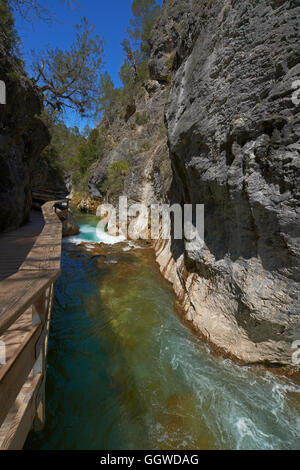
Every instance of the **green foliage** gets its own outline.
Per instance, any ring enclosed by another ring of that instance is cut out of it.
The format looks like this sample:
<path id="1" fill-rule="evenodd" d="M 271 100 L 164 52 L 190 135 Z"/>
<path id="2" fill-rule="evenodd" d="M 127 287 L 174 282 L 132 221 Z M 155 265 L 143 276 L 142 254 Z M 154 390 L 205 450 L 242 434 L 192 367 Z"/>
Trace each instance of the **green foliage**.
<path id="1" fill-rule="evenodd" d="M 133 101 L 134 97 L 134 92 L 136 77 L 134 71 L 130 65 L 129 61 L 126 58 L 125 60 L 121 67 L 119 74 L 121 80 L 123 85 L 123 90 L 124 96 L 128 97 L 127 98 L 127 102 L 129 102 Z"/>
<path id="2" fill-rule="evenodd" d="M 95 110 L 96 99 L 98 95 L 99 83 L 103 58 L 103 41 L 94 32 L 94 26 L 88 24 L 84 17 L 79 24 L 75 26 L 76 37 L 69 50 L 49 49 L 38 54 L 33 53 L 33 59 L 32 68 L 35 74 L 34 83 L 40 87 L 46 106 L 53 110 L 62 111 L 66 108 L 72 108 L 84 116 L 93 114 Z M 36 17 L 43 20 L 49 21 L 54 18 L 50 11 L 44 7 L 42 1 L 34 0 L 0 0 L 0 57 L 4 54 L 14 55 L 15 62 L 22 65 L 21 61 L 15 58 L 19 53 L 19 41 L 14 26 L 14 19 L 12 13 L 12 9 L 25 18 L 30 20 Z M 68 4 L 72 4 L 74 0 L 61 0 Z"/>
<path id="3" fill-rule="evenodd" d="M 78 150 L 85 141 L 85 139 L 79 132 L 78 127 L 68 128 L 63 121 L 55 120 L 49 113 L 44 112 L 42 117 L 50 132 L 51 138 L 51 144 L 43 151 L 42 156 L 52 168 L 63 174 L 70 172 L 76 165 L 76 159 Z"/>
<path id="4" fill-rule="evenodd" d="M 128 29 L 128 37 L 124 39 L 121 44 L 124 52 L 125 58 L 120 70 L 119 75 L 123 85 L 123 89 L 115 89 L 112 81 L 108 74 L 104 74 L 100 86 L 99 110 L 110 124 L 117 115 L 125 115 L 124 109 L 145 93 L 143 86 L 144 82 L 149 79 L 148 61 L 149 57 L 151 31 L 160 14 L 160 8 L 155 0 L 133 0 L 132 7 L 133 18 Z"/>
<path id="5" fill-rule="evenodd" d="M 122 193 L 124 186 L 124 181 L 129 170 L 129 166 L 126 162 L 117 161 L 112 163 L 107 172 L 107 177 L 101 187 L 101 192 L 109 197 L 115 197 Z"/>
<path id="6" fill-rule="evenodd" d="M 149 73 L 148 60 L 144 60 L 140 62 L 138 66 L 138 80 L 141 84 L 142 83 L 149 79 L 150 77 Z"/>
<path id="7" fill-rule="evenodd" d="M 146 152 L 150 150 L 151 146 L 150 142 L 148 141 L 150 140 L 143 140 L 140 146 L 140 148 L 142 152 Z"/>
<path id="8" fill-rule="evenodd" d="M 90 133 L 87 139 L 84 139 L 77 149 L 75 157 L 72 162 L 73 166 L 80 170 L 83 175 L 91 166 L 94 163 L 98 160 L 99 154 L 101 147 L 105 143 L 101 142 L 101 137 L 98 129 L 93 129 Z"/>
<path id="9" fill-rule="evenodd" d="M 103 151 L 106 144 L 106 135 L 102 128 L 101 131 L 97 128 L 90 131 L 87 139 L 84 139 L 78 147 L 74 158 L 72 161 L 72 166 L 73 170 L 72 175 L 72 183 L 74 188 L 76 192 L 88 193 L 88 187 L 89 171 L 91 167 L 94 163 L 98 161 L 99 156 Z"/>
<path id="10" fill-rule="evenodd" d="M 55 121 L 49 113 L 44 112 L 43 119 L 49 129 L 52 138 L 50 144 L 43 152 L 41 157 L 46 162 L 48 166 L 57 176 L 72 173 L 72 181 L 74 189 L 79 192 L 87 192 L 88 188 L 88 178 L 89 170 L 92 164 L 97 161 L 99 156 L 103 150 L 106 142 L 106 135 L 104 128 L 91 130 L 87 127 L 81 135 L 77 127 L 69 128 L 60 120 Z M 86 136 L 83 135 L 85 132 Z"/>
<path id="11" fill-rule="evenodd" d="M 18 82 L 22 79 L 21 78 L 20 74 L 15 71 L 11 71 L 6 74 L 9 79 L 14 82 Z"/>
<path id="12" fill-rule="evenodd" d="M 139 125 L 146 125 L 148 122 L 148 115 L 146 111 L 145 111 L 141 113 L 136 113 L 136 123 Z"/>
<path id="13" fill-rule="evenodd" d="M 100 77 L 100 94 L 98 98 L 97 106 L 98 114 L 100 113 L 109 126 L 112 123 L 117 113 L 120 112 L 120 107 L 122 104 L 122 90 L 115 88 L 112 80 L 109 74 L 106 72 Z"/>
<path id="14" fill-rule="evenodd" d="M 72 186 L 76 193 L 81 193 L 79 194 L 86 195 L 88 192 L 88 181 L 89 175 L 87 170 L 83 173 L 79 170 L 75 170 L 72 174 Z"/>
<path id="15" fill-rule="evenodd" d="M 75 154 L 71 161 L 72 181 L 74 190 L 79 193 L 88 193 L 88 186 L 89 174 L 91 166 L 103 155 L 104 151 L 110 149 L 110 137 L 107 133 L 107 129 L 103 126 L 92 130 L 91 129 L 87 138 L 82 138 L 81 142 L 77 147 Z"/>
<path id="16" fill-rule="evenodd" d="M 19 40 L 17 34 L 15 30 L 15 24 L 14 20 L 8 0 L 0 0 L 0 50 L 3 53 L 7 53 L 14 54 L 18 52 L 18 48 Z"/>
<path id="17" fill-rule="evenodd" d="M 151 32 L 153 27 L 159 16 L 160 12 L 160 6 L 156 2 L 156 0 L 133 0 L 132 7 L 133 19 L 130 20 L 130 26 L 128 30 L 129 37 L 134 41 L 140 41 L 141 45 L 141 51 L 148 57 L 150 50 L 150 44 Z"/>

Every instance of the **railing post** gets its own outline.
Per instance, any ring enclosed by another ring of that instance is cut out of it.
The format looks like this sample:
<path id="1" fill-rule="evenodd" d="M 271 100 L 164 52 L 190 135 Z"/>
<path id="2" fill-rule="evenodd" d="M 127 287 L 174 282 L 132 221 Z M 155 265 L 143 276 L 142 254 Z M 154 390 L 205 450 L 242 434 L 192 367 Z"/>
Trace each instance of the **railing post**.
<path id="1" fill-rule="evenodd" d="M 39 373 L 43 378 L 42 383 L 36 399 L 36 415 L 33 424 L 34 431 L 39 431 L 43 429 L 45 422 L 45 375 L 46 371 L 45 356 L 45 340 L 47 333 L 47 326 L 48 310 L 50 303 L 49 299 L 50 291 L 49 287 L 32 307 L 33 310 L 32 315 L 32 321 L 33 325 L 41 323 L 43 324 L 43 329 L 40 337 L 36 345 L 36 361 L 33 368 L 33 374 L 34 378 Z"/>

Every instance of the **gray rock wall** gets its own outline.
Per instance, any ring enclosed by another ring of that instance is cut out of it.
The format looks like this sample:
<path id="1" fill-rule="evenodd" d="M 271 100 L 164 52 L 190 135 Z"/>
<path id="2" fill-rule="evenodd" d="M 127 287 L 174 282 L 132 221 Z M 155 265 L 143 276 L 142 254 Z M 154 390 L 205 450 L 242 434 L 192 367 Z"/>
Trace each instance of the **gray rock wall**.
<path id="1" fill-rule="evenodd" d="M 97 163 L 92 166 L 89 179 L 89 193 L 95 197 L 101 197 L 101 187 L 106 178 L 107 172 L 112 163 L 117 161 L 126 162 L 129 168 L 124 184 L 123 194 L 127 194 L 129 203 L 143 203 L 150 204 L 165 195 L 169 189 L 172 178 L 172 173 L 167 144 L 167 135 L 164 120 L 164 111 L 166 100 L 166 86 L 154 80 L 145 83 L 145 92 L 144 96 L 136 98 L 135 111 L 130 117 L 122 118 L 117 116 L 114 122 L 108 127 L 107 131 L 109 146 L 100 157 Z M 143 116 L 144 121 L 140 122 L 137 116 Z"/>
<path id="2" fill-rule="evenodd" d="M 34 166 L 45 146 L 49 143 L 50 138 L 47 128 L 37 116 L 41 113 L 42 102 L 38 89 L 33 86 L 24 73 L 21 66 L 17 66 L 15 61 L 0 50 L 0 78 L 6 83 L 7 97 L 7 105 L 0 105 L 0 232 L 16 228 L 27 221 L 31 205 L 31 185 Z"/>
<path id="3" fill-rule="evenodd" d="M 165 275 L 172 281 L 185 309 L 186 316 L 202 334 L 208 340 L 226 353 L 248 363 L 257 362 L 291 364 L 292 342 L 300 339 L 299 287 L 300 273 L 299 178 L 300 174 L 300 116 L 299 107 L 292 102 L 293 84 L 300 76 L 299 24 L 300 6 L 298 1 L 226 1 L 217 0 L 204 2 L 165 2 L 163 16 L 154 33 L 150 68 L 154 76 L 164 81 L 171 66 L 171 84 L 166 116 L 174 178 L 170 194 L 172 202 L 205 204 L 205 250 L 198 250 L 196 246 L 188 250 L 185 245 L 158 243 L 158 260 Z"/>
<path id="4" fill-rule="evenodd" d="M 90 190 L 98 192 L 108 167 L 115 160 L 130 161 L 130 170 L 125 181 L 124 192 L 131 202 L 151 203 L 162 200 L 180 204 L 191 203 L 205 204 L 205 246 L 202 250 L 196 243 L 187 245 L 183 242 L 159 240 L 155 247 L 158 262 L 165 277 L 172 283 L 184 312 L 185 319 L 191 323 L 201 336 L 223 354 L 245 363 L 260 363 L 292 366 L 292 342 L 300 339 L 299 284 L 300 270 L 299 184 L 300 166 L 299 154 L 300 120 L 299 107 L 292 101 L 294 83 L 300 79 L 300 60 L 299 34 L 300 2 L 276 0 L 165 0 L 160 20 L 153 31 L 149 66 L 151 81 L 145 85 L 145 97 L 135 102 L 135 112 L 123 122 L 118 118 L 109 130 L 114 142 L 113 148 L 104 154 L 91 172 Z M 149 118 L 147 125 L 135 126 L 136 113 L 146 111 Z M 168 133 L 168 147 L 160 129 L 164 119 Z M 140 151 L 146 141 L 148 150 Z"/>

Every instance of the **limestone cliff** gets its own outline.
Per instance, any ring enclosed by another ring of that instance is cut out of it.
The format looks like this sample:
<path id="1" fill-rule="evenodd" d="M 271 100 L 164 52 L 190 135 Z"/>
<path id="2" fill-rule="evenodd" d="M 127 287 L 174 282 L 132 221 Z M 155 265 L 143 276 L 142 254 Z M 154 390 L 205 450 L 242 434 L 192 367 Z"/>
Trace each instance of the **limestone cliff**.
<path id="1" fill-rule="evenodd" d="M 127 162 L 130 168 L 124 183 L 124 192 L 128 197 L 130 204 L 142 202 L 149 204 L 166 195 L 170 186 L 172 174 L 167 144 L 167 135 L 164 120 L 164 111 L 167 95 L 167 86 L 155 80 L 150 80 L 144 84 L 144 94 L 136 99 L 134 113 L 129 117 L 116 116 L 114 121 L 109 126 L 107 131 L 107 145 L 98 161 L 91 169 L 89 181 L 89 189 L 91 196 L 101 196 L 101 186 L 104 181 L 109 166 L 116 161 Z"/>
<path id="2" fill-rule="evenodd" d="M 91 176 L 91 189 L 98 187 L 106 165 L 114 159 L 132 158 L 131 170 L 126 178 L 125 189 L 131 200 L 149 202 L 168 198 L 169 202 L 205 204 L 205 248 L 200 250 L 196 245 L 187 247 L 185 243 L 160 241 L 156 244 L 157 260 L 165 277 L 171 281 L 184 309 L 186 317 L 204 338 L 225 354 L 246 363 L 256 363 L 292 365 L 292 343 L 300 338 L 300 322 L 299 299 L 300 267 L 299 187 L 300 165 L 299 157 L 300 115 L 296 100 L 292 100 L 293 87 L 300 78 L 299 24 L 300 6 L 298 1 L 266 0 L 212 0 L 166 0 L 164 4 L 161 19 L 153 31 L 152 48 L 149 66 L 151 77 L 144 102 L 137 103 L 139 111 L 146 110 L 149 117 L 147 125 L 134 127 L 136 113 L 121 127 L 114 148 L 99 161 Z M 168 135 L 168 150 L 159 132 L 164 112 Z M 140 141 L 147 145 L 145 152 L 140 153 L 138 147 Z M 171 160 L 172 174 L 168 173 Z"/>
<path id="3" fill-rule="evenodd" d="M 18 227 L 27 220 L 31 205 L 31 184 L 34 166 L 41 152 L 48 143 L 50 138 L 46 127 L 38 117 L 41 111 L 42 102 L 38 89 L 34 87 L 24 72 L 22 65 L 4 51 L 0 47 L 0 79 L 5 82 L 7 95 L 6 99 L 7 105 L 0 104 L 0 232 Z"/>

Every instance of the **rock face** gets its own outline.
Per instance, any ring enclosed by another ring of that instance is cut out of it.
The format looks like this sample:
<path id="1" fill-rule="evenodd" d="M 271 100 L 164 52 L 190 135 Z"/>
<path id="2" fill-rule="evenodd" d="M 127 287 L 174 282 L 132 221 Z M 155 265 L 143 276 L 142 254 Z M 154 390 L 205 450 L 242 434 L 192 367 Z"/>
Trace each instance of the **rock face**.
<path id="1" fill-rule="evenodd" d="M 299 86 L 300 74 L 299 28 L 300 8 L 299 1 L 267 0 L 219 0 L 200 2 L 196 0 L 165 0 L 161 18 L 153 32 L 151 57 L 149 65 L 151 80 L 145 85 L 146 100 L 137 104 L 137 111 L 147 110 L 148 124 L 132 129 L 136 112 L 119 128 L 114 149 L 100 160 L 91 178 L 91 189 L 98 189 L 108 164 L 115 159 L 124 160 L 132 154 L 130 170 L 126 178 L 124 191 L 132 201 L 149 203 L 168 199 L 170 203 L 205 204 L 205 247 L 190 243 L 160 240 L 156 244 L 157 260 L 165 277 L 172 282 L 185 313 L 185 317 L 204 338 L 224 354 L 245 363 L 260 363 L 298 367 L 293 361 L 293 342 L 300 339 L 299 289 L 300 285 L 300 228 L 299 224 L 300 128 L 299 101 L 293 88 Z M 157 122 L 162 122 L 163 113 L 168 132 L 168 150 L 165 139 L 159 137 Z M 149 142 L 147 151 L 140 153 L 135 150 L 139 137 Z M 168 170 L 171 161 L 173 174 Z"/>
<path id="2" fill-rule="evenodd" d="M 162 18 L 156 29 L 150 66 L 155 77 L 165 81 L 168 61 L 173 57 L 171 89 L 166 110 L 166 117 L 174 178 L 170 194 L 171 202 L 205 204 L 205 248 L 201 250 L 181 244 L 159 242 L 158 247 L 158 261 L 167 278 L 172 281 L 185 309 L 186 316 L 206 339 L 227 354 L 247 363 L 259 362 L 292 365 L 292 342 L 300 339 L 299 285 L 300 275 L 299 179 L 300 175 L 300 117 L 299 108 L 292 98 L 294 82 L 300 78 L 299 24 L 300 4 L 295 1 L 218 1 L 206 2 L 206 7 L 195 1 L 176 2 L 166 2 Z"/>
<path id="3" fill-rule="evenodd" d="M 66 218 L 62 223 L 63 230 L 62 233 L 63 237 L 73 236 L 79 234 L 79 226 L 76 219 L 73 214 L 71 210 L 69 210 Z"/>
<path id="4" fill-rule="evenodd" d="M 63 176 L 49 166 L 49 165 L 45 159 L 39 159 L 36 163 L 33 169 L 32 174 L 32 187 L 35 188 L 60 193 L 65 193 L 70 192 L 69 187 L 71 190 L 69 174 L 64 180 Z"/>
<path id="5" fill-rule="evenodd" d="M 49 142 L 50 138 L 47 128 L 37 116 L 41 113 L 42 102 L 37 88 L 33 87 L 20 66 L 17 67 L 15 61 L 0 50 L 0 77 L 5 82 L 7 94 L 6 105 L 0 105 L 0 232 L 18 227 L 27 221 L 31 205 L 31 184 L 34 165 L 38 159 L 41 152 Z"/>
<path id="6" fill-rule="evenodd" d="M 168 192 L 172 178 L 171 165 L 168 152 L 166 129 L 164 123 L 164 109 L 166 101 L 167 91 L 166 86 L 160 84 L 156 81 L 150 81 L 145 84 L 145 94 L 137 100 L 135 106 L 136 112 L 128 118 L 127 114 L 124 119 L 117 117 L 108 130 L 108 146 L 105 153 L 100 158 L 97 164 L 92 167 L 89 182 L 89 191 L 92 196 L 97 197 L 101 196 L 101 187 L 105 179 L 107 171 L 111 164 L 118 161 L 125 162 L 129 165 L 129 170 L 124 182 L 124 193 L 128 196 L 129 204 L 144 202 L 149 205 Z"/>
<path id="7" fill-rule="evenodd" d="M 84 197 L 86 198 L 81 199 L 79 203 L 77 205 L 75 201 L 74 201 L 77 209 L 82 212 L 87 213 L 96 213 L 97 208 L 100 202 L 95 199 L 93 199 L 89 197 Z"/>

